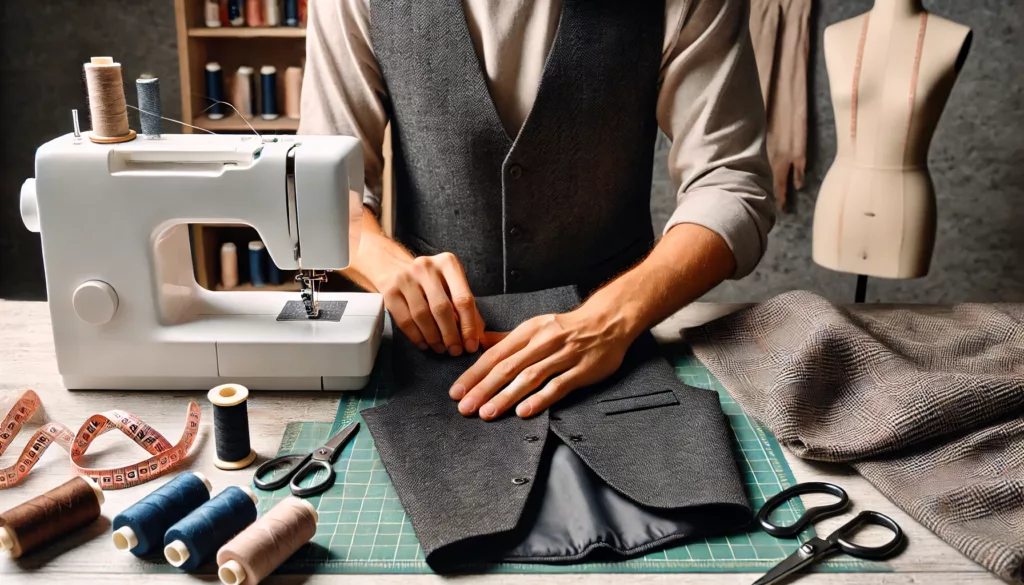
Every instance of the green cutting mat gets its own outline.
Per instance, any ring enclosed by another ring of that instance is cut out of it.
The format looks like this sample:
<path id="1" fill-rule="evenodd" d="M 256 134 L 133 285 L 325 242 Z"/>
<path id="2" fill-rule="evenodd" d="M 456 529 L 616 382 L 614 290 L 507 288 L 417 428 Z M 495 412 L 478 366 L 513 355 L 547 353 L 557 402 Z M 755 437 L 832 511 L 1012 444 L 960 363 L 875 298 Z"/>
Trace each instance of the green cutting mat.
<path id="1" fill-rule="evenodd" d="M 311 545 L 299 550 L 279 571 L 285 573 L 430 573 L 410 523 L 374 448 L 373 439 L 364 426 L 344 451 L 335 466 L 337 477 L 335 486 L 322 495 L 310 499 L 319 512 L 318 530 Z M 507 563 L 487 567 L 488 572 L 519 573 L 765 572 L 797 549 L 798 543 L 814 534 L 810 529 L 803 534 L 800 541 L 776 539 L 759 530 L 733 536 L 703 539 L 627 561 L 555 565 Z M 736 437 L 736 459 L 741 470 L 751 505 L 756 511 L 767 498 L 796 482 L 776 440 L 745 414 L 704 367 L 683 347 L 669 350 L 679 378 L 690 385 L 717 390 L 724 410 Z M 386 400 L 388 383 L 377 376 L 364 391 L 342 396 L 335 422 L 289 422 L 278 454 L 311 452 L 348 423 L 357 419 L 359 412 Z M 816 571 L 887 571 L 886 566 L 841 555 L 815 566 Z M 805 511 L 798 500 L 779 509 L 771 518 L 778 523 L 790 523 Z M 270 493 L 259 492 L 261 514 L 289 494 L 287 488 Z M 388 371 L 390 364 L 382 363 L 379 371 Z"/>

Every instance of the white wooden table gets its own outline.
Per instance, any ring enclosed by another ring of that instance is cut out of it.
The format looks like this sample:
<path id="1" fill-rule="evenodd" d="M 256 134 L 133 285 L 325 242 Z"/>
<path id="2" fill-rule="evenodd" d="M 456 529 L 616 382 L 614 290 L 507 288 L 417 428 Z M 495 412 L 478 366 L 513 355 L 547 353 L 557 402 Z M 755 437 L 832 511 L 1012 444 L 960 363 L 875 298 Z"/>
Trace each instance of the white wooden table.
<path id="1" fill-rule="evenodd" d="M 175 442 L 180 435 L 189 399 L 202 404 L 204 423 L 189 469 L 205 472 L 217 491 L 230 484 L 249 485 L 253 468 L 234 473 L 214 468 L 210 408 L 203 392 L 129 392 L 67 391 L 62 385 L 56 364 L 46 303 L 0 301 L 0 409 L 5 414 L 11 402 L 23 389 L 34 388 L 43 399 L 46 419 L 59 421 L 75 428 L 90 415 L 114 408 L 132 411 Z M 786 453 L 786 457 L 798 481 L 829 480 L 845 486 L 857 510 L 875 509 L 891 516 L 903 527 L 910 542 L 904 553 L 889 562 L 894 573 L 826 573 L 806 575 L 795 582 L 802 584 L 836 584 L 915 583 L 968 585 L 1002 582 L 943 542 L 902 511 L 849 468 L 811 464 Z M 109 538 L 111 518 L 168 479 L 163 477 L 142 488 L 106 492 L 103 518 L 39 554 L 31 554 L 15 561 L 0 554 L 0 585 L 101 582 L 108 578 L 118 583 L 212 582 L 212 575 L 145 574 L 142 561 L 114 549 Z M 651 585 L 660 584 L 749 584 L 761 575 L 728 573 L 682 574 L 566 575 L 505 575 L 471 576 L 448 579 L 432 575 L 325 575 L 273 577 L 269 583 L 346 583 L 376 585 L 412 585 L 452 581 L 460 583 L 577 585 L 586 583 Z M 268 392 L 254 394 L 249 404 L 252 445 L 260 455 L 257 463 L 276 452 L 287 421 L 333 421 L 338 399 L 336 393 Z M 46 454 L 25 483 L 0 493 L 0 509 L 6 509 L 60 484 L 71 477 L 65 453 L 57 447 Z M 98 438 L 87 455 L 91 467 L 110 467 L 138 461 L 143 451 L 119 433 L 109 433 Z M 736 305 L 695 304 L 656 328 L 655 335 L 664 340 L 678 339 L 680 330 L 734 310 Z M 0 463 L 9 466 L 40 420 L 32 420 Z M 828 531 L 849 518 L 849 514 L 820 522 L 818 531 Z M 885 537 L 885 533 L 864 535 L 868 540 Z"/>

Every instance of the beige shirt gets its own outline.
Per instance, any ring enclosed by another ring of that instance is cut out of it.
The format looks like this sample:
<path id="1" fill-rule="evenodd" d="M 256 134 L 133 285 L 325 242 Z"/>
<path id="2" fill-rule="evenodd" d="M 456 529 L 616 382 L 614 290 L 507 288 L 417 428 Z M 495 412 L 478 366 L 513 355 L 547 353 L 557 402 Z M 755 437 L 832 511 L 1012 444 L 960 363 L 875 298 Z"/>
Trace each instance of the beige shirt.
<path id="1" fill-rule="evenodd" d="M 733 251 L 737 264 L 736 279 L 751 272 L 766 250 L 767 234 L 775 222 L 771 170 L 765 154 L 765 112 L 748 31 L 747 0 L 667 0 L 659 95 L 656 114 L 659 126 L 672 142 L 668 160 L 670 175 L 677 184 L 676 207 L 664 231 L 680 223 L 699 224 L 720 234 Z M 370 39 L 369 0 L 312 0 L 308 24 L 306 70 L 302 92 L 300 134 L 341 134 L 358 136 L 364 147 L 365 173 L 364 203 L 379 214 L 382 186 L 384 133 L 388 120 L 385 105 L 388 97 Z M 517 135 L 534 101 L 547 56 L 556 33 L 563 0 L 463 0 L 469 29 L 498 113 L 510 134 Z"/>

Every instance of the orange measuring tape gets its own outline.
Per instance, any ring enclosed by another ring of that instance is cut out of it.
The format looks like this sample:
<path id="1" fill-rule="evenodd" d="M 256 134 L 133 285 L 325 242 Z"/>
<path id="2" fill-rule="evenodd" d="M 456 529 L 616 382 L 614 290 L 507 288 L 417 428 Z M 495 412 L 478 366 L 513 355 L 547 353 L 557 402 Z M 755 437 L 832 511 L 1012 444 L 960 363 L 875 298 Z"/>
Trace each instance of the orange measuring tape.
<path id="1" fill-rule="evenodd" d="M 188 454 L 198 434 L 201 410 L 195 401 L 189 403 L 184 431 L 178 443 L 172 445 L 164 436 L 133 414 L 118 409 L 90 416 L 75 434 L 63 424 L 49 421 L 36 431 L 13 465 L 0 470 L 0 489 L 10 488 L 22 482 L 49 446 L 56 443 L 69 453 L 72 468 L 75 474 L 89 477 L 97 481 L 101 489 L 121 489 L 135 486 L 159 477 L 182 463 Z M 93 469 L 80 466 L 78 462 L 96 437 L 116 428 L 153 456 L 138 463 L 111 469 Z M 15 403 L 0 425 L 0 457 L 5 452 L 25 422 L 31 418 L 43 404 L 34 390 L 26 390 Z"/>

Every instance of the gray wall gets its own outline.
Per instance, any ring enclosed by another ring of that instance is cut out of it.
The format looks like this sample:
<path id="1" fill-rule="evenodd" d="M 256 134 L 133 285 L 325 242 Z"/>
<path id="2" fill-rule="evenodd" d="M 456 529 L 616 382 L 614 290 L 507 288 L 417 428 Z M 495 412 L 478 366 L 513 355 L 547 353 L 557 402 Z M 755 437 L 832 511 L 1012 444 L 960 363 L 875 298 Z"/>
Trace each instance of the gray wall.
<path id="1" fill-rule="evenodd" d="M 938 195 L 939 230 L 931 274 L 923 279 L 903 281 L 870 280 L 868 300 L 923 302 L 986 301 L 1024 301 L 1024 47 L 1023 12 L 1019 0 L 925 0 L 926 7 L 937 14 L 970 25 L 975 31 L 973 47 L 931 147 L 930 163 Z M 110 54 L 125 63 L 125 78 L 130 81 L 145 71 L 162 77 L 165 115 L 177 117 L 180 110 L 172 1 L 92 0 L 39 0 L 29 3 L 3 1 L 0 34 L 4 54 L 0 58 L 0 108 L 4 134 L 0 181 L 0 297 L 41 298 L 44 294 L 39 238 L 23 229 L 17 207 L 20 183 L 31 174 L 35 146 L 70 129 L 70 108 L 87 112 L 80 65 L 92 55 Z M 716 300 L 757 300 L 797 287 L 814 291 L 836 300 L 852 299 L 855 277 L 826 270 L 813 264 L 810 253 L 811 223 L 816 192 L 835 152 L 834 123 L 819 39 L 825 26 L 869 9 L 871 0 L 817 0 L 813 24 L 808 185 L 791 197 L 792 205 L 780 218 L 771 236 L 768 253 L 755 273 L 742 281 L 725 283 L 707 297 Z M 663 226 L 671 210 L 674 190 L 665 167 L 666 146 L 662 140 L 655 166 L 653 211 L 657 228 Z M 135 103 L 134 91 L 129 83 L 128 103 Z"/>

